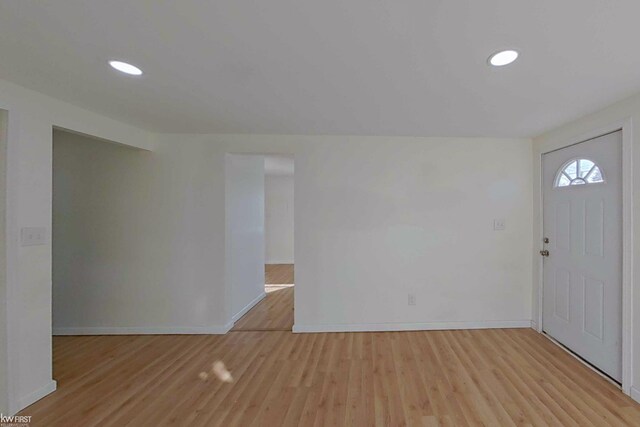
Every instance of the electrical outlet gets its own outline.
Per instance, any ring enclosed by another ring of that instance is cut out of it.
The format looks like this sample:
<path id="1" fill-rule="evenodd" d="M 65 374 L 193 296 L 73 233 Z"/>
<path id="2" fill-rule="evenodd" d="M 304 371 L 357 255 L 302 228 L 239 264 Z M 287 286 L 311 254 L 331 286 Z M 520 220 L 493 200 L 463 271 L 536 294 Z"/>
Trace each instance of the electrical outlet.
<path id="1" fill-rule="evenodd" d="M 495 219 L 494 222 L 494 230 L 497 231 L 501 231 L 506 229 L 506 220 L 504 219 Z"/>
<path id="2" fill-rule="evenodd" d="M 408 305 L 414 306 L 415 304 L 416 306 L 416 298 L 414 294 L 408 294 Z"/>
<path id="3" fill-rule="evenodd" d="M 47 229 L 44 227 L 26 227 L 21 229 L 21 246 L 27 246 L 46 245 L 46 233 Z"/>

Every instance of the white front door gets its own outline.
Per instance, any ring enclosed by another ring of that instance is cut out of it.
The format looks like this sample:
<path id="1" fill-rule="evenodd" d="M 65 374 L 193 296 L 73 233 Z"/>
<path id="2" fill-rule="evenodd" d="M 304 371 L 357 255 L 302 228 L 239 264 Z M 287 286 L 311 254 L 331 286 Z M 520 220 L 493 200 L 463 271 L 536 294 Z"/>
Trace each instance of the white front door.
<path id="1" fill-rule="evenodd" d="M 543 330 L 578 355 L 617 381 L 621 382 L 622 296 L 622 132 L 619 131 L 543 155 L 543 211 L 544 235 L 548 242 L 544 244 L 544 255 Z"/>

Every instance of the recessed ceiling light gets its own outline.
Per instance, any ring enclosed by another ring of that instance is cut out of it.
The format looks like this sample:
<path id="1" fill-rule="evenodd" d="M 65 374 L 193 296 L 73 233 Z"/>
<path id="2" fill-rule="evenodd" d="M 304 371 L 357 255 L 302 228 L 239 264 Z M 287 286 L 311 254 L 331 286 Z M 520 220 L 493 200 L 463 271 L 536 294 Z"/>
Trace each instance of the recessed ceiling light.
<path id="1" fill-rule="evenodd" d="M 141 69 L 131 64 L 120 61 L 113 60 L 109 61 L 109 65 L 115 69 L 126 74 L 138 76 L 143 74 Z"/>
<path id="2" fill-rule="evenodd" d="M 498 67 L 502 66 L 507 65 L 513 62 L 518 58 L 519 54 L 516 50 L 506 50 L 495 53 L 489 57 L 488 62 L 490 65 Z"/>

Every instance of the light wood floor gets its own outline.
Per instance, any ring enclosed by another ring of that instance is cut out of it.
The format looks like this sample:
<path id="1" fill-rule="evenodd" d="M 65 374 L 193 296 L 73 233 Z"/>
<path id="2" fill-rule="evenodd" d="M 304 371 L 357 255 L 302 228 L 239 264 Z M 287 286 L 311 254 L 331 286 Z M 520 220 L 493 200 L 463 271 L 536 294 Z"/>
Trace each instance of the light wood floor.
<path id="1" fill-rule="evenodd" d="M 267 293 L 266 297 L 236 322 L 233 331 L 268 331 L 272 330 L 291 331 L 294 323 L 294 286 L 279 286 L 267 285 L 265 289 Z"/>
<path id="2" fill-rule="evenodd" d="M 293 285 L 294 283 L 294 264 L 266 264 L 265 267 L 265 281 L 267 285 L 286 285 L 284 284 Z"/>
<path id="3" fill-rule="evenodd" d="M 278 330 L 291 331 L 294 323 L 294 265 L 287 264 L 265 265 L 265 289 L 267 296 L 240 319 L 236 323 L 233 329 L 235 331 L 259 331 Z"/>
<path id="4" fill-rule="evenodd" d="M 296 334 L 282 331 L 262 332 L 231 332 L 224 336 L 122 336 L 54 337 L 54 376 L 58 381 L 58 391 L 24 410 L 21 414 L 32 415 L 32 426 L 151 426 L 172 425 L 195 426 L 293 426 L 514 425 L 640 425 L 640 407 L 617 389 L 532 329 L 454 331 Z M 219 359 L 225 363 L 235 379 L 232 384 L 200 379 L 198 374 Z"/>

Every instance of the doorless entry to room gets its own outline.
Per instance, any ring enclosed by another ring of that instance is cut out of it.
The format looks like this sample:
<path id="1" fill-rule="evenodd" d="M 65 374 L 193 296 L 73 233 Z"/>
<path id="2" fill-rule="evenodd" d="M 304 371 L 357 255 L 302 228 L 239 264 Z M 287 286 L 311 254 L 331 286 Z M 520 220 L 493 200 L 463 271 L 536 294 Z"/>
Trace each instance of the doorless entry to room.
<path id="1" fill-rule="evenodd" d="M 226 244 L 226 279 L 229 298 L 228 304 L 230 316 L 228 323 L 233 324 L 233 331 L 291 331 L 294 323 L 294 217 L 293 213 L 294 191 L 294 156 L 282 154 L 239 154 L 227 153 L 225 160 Z"/>
<path id="2" fill-rule="evenodd" d="M 543 331 L 619 383 L 622 379 L 622 132 L 618 131 L 542 155 L 544 248 L 541 252 L 543 258 Z"/>

